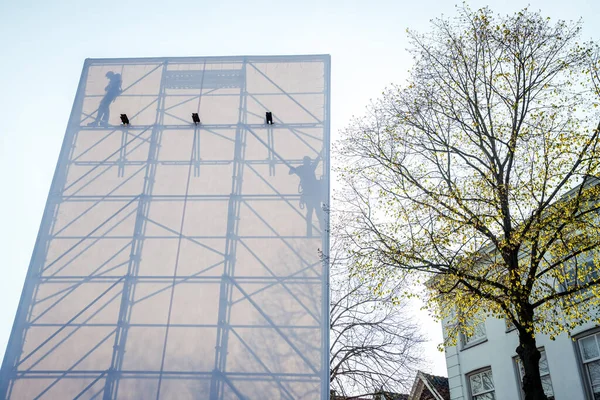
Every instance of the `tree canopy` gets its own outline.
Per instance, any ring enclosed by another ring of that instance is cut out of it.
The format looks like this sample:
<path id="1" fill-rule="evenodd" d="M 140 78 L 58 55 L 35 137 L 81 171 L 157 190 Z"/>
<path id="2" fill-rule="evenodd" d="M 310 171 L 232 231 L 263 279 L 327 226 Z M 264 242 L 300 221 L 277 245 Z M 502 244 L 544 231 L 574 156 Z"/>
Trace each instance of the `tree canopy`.
<path id="1" fill-rule="evenodd" d="M 600 302 L 599 268 L 600 222 L 598 215 L 600 187 L 600 125 L 599 56 L 597 43 L 581 41 L 581 22 L 553 21 L 527 9 L 508 16 L 496 16 L 488 7 L 474 11 L 463 6 L 456 17 L 435 19 L 430 33 L 408 32 L 414 64 L 407 83 L 391 87 L 344 131 L 338 150 L 345 189 L 341 196 L 352 222 L 344 229 L 352 242 L 354 271 L 378 282 L 409 272 L 428 282 L 430 307 L 439 318 L 455 321 L 447 331 L 448 344 L 454 343 L 460 332 L 470 335 L 474 320 L 492 317 L 509 319 L 519 331 L 520 344 L 517 350 L 525 369 L 524 389 L 527 399 L 542 399 L 535 335 L 543 332 L 553 337 L 597 317 L 595 312 Z"/>

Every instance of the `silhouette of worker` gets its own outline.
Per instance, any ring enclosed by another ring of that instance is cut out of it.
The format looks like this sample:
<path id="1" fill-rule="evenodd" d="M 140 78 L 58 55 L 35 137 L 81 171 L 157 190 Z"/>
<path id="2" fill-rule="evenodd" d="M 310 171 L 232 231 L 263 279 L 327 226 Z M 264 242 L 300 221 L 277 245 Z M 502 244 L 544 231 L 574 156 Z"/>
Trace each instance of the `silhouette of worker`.
<path id="1" fill-rule="evenodd" d="M 306 207 L 306 216 L 307 236 L 312 237 L 312 221 L 313 211 L 315 211 L 318 219 L 321 230 L 323 230 L 324 220 L 324 213 L 321 205 L 323 192 L 321 182 L 315 177 L 315 171 L 321 159 L 321 154 L 313 161 L 307 155 L 303 159 L 303 165 L 296 167 L 290 167 L 289 175 L 295 174 L 300 177 L 299 192 L 301 194 L 300 205 L 300 209 Z"/>
<path id="2" fill-rule="evenodd" d="M 105 88 L 105 94 L 100 103 L 95 120 L 87 125 L 90 126 L 99 126 L 97 125 L 107 126 L 110 113 L 110 105 L 122 92 L 121 86 L 122 82 L 121 75 L 108 70 L 105 76 L 109 79 L 109 83 Z"/>

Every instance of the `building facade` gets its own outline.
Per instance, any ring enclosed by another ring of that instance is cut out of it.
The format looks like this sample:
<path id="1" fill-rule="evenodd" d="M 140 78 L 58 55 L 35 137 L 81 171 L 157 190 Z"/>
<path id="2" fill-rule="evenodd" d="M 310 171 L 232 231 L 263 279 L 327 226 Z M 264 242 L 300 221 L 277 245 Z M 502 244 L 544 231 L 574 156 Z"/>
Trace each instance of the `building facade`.
<path id="1" fill-rule="evenodd" d="M 451 400 L 479 400 L 483 399 L 510 400 L 524 398 L 521 388 L 522 374 L 516 351 L 518 344 L 518 332 L 503 320 L 490 318 L 479 325 L 471 337 L 461 336 L 456 346 L 450 346 L 445 349 L 450 395 Z M 540 362 L 540 370 L 545 392 L 550 400 L 594 400 L 600 398 L 600 328 L 591 323 L 579 327 L 570 334 L 563 333 L 553 341 L 546 335 L 537 335 L 536 340 L 542 355 Z"/>

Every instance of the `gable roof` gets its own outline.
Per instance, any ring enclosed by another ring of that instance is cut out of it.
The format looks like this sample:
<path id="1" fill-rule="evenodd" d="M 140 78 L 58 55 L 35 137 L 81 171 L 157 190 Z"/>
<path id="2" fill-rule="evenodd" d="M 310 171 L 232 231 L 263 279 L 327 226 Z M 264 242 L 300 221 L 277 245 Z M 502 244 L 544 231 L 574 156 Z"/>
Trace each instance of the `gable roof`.
<path id="1" fill-rule="evenodd" d="M 418 371 L 411 392 L 409 396 L 409 400 L 450 400 L 450 396 L 448 378 L 440 376 L 437 376 Z"/>

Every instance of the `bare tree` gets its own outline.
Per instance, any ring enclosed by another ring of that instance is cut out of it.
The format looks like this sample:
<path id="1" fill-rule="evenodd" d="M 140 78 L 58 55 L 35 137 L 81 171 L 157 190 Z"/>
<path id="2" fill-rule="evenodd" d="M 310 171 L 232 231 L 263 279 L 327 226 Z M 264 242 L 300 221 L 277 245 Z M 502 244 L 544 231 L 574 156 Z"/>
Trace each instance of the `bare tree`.
<path id="1" fill-rule="evenodd" d="M 424 341 L 405 298 L 401 299 L 398 293 L 402 286 L 395 282 L 394 287 L 381 286 L 377 292 L 366 282 L 359 277 L 351 275 L 346 263 L 348 259 L 337 241 L 331 248 L 335 256 L 330 258 L 331 276 L 330 363 L 330 376 L 331 388 L 341 395 L 371 395 L 383 390 L 391 392 L 403 392 L 409 390 L 418 368 L 423 362 L 421 345 Z"/>
<path id="2" fill-rule="evenodd" d="M 389 88 L 381 100 L 370 107 L 368 115 L 351 123 L 339 150 L 350 222 L 345 229 L 353 245 L 354 272 L 386 281 L 391 270 L 402 270 L 430 283 L 430 305 L 440 319 L 454 320 L 447 344 L 455 344 L 458 333 L 473 334 L 474 322 L 489 317 L 504 318 L 515 324 L 520 340 L 516 350 L 524 367 L 523 388 L 526 400 L 546 400 L 541 380 L 536 335 L 544 332 L 552 337 L 598 317 L 596 312 L 600 303 L 600 258 L 599 177 L 600 163 L 598 60 L 597 44 L 580 41 L 580 23 L 553 22 L 526 9 L 505 17 L 496 16 L 487 8 L 475 11 L 464 7 L 455 19 L 435 19 L 430 34 L 409 33 L 415 64 L 406 86 Z"/>

